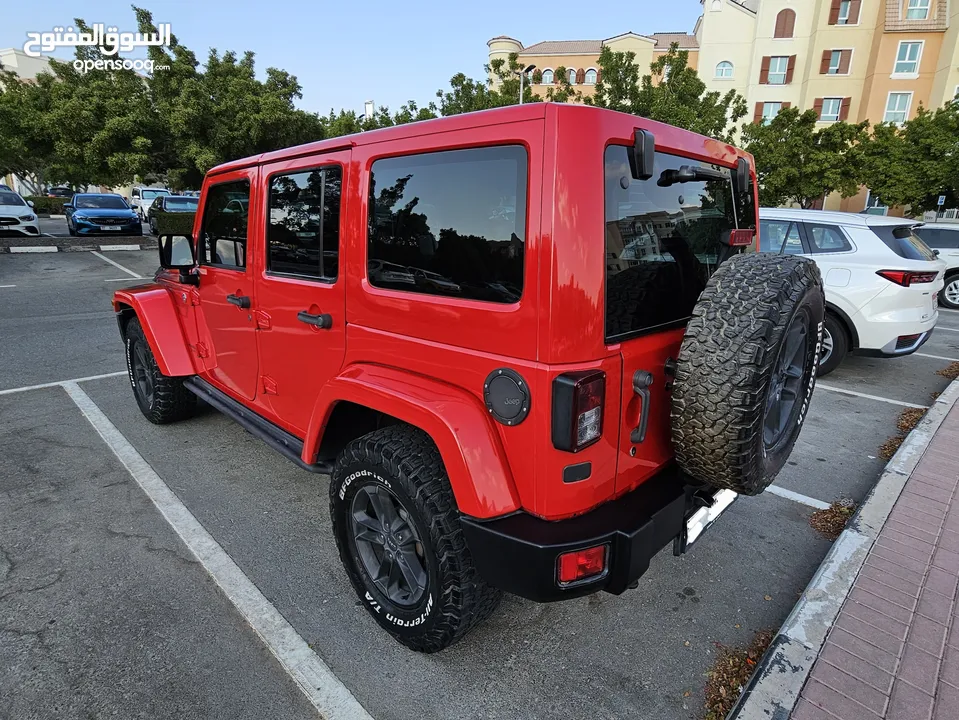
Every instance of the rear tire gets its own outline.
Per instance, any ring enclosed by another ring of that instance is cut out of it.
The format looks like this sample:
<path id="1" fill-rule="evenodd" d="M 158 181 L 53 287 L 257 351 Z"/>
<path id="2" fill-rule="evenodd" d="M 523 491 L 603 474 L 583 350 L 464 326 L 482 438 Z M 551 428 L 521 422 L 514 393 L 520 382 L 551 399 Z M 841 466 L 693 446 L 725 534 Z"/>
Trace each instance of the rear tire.
<path id="1" fill-rule="evenodd" d="M 440 651 L 459 640 L 495 610 L 503 593 L 487 585 L 475 569 L 460 524 L 458 510 L 440 454 L 429 436 L 416 428 L 403 424 L 382 428 L 349 443 L 337 459 L 330 481 L 330 512 L 338 550 L 349 579 L 367 611 L 396 640 L 412 650 L 429 653 Z"/>
<path id="2" fill-rule="evenodd" d="M 127 324 L 125 330 L 126 357 L 130 381 L 139 407 L 144 416 L 153 424 L 165 424 L 189 418 L 196 412 L 197 397 L 184 387 L 182 378 L 165 376 L 160 372 L 154 355 L 146 339 L 138 318 L 134 317 Z"/>
<path id="3" fill-rule="evenodd" d="M 680 468 L 701 482 L 747 495 L 759 494 L 768 486 L 785 463 L 798 436 L 814 387 L 821 346 L 825 303 L 820 273 L 814 262 L 803 257 L 763 253 L 738 254 L 723 263 L 711 277 L 694 310 L 680 350 L 672 399 L 672 440 Z"/>
<path id="4" fill-rule="evenodd" d="M 939 302 L 943 307 L 954 310 L 959 310 L 959 273 L 950 275 L 946 278 L 943 290 L 939 293 Z"/>
<path id="5" fill-rule="evenodd" d="M 843 324 L 832 313 L 826 313 L 824 322 L 823 341 L 823 348 L 818 373 L 819 378 L 829 374 L 841 364 L 848 352 L 849 346 L 849 336 Z"/>

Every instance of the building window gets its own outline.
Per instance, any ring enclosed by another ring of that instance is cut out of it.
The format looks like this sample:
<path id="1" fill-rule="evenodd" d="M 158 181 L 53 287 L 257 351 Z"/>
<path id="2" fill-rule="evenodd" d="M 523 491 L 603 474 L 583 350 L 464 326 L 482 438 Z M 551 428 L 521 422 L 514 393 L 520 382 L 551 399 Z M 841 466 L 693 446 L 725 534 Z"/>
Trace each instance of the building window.
<path id="1" fill-rule="evenodd" d="M 789 57 L 783 56 L 778 57 L 771 57 L 770 61 L 768 77 L 768 83 L 773 85 L 786 84 L 786 80 Z"/>
<path id="2" fill-rule="evenodd" d="M 597 75 L 596 70 L 592 69 L 586 71 L 584 79 L 586 85 L 592 85 L 596 84 L 597 79 Z"/>
<path id="3" fill-rule="evenodd" d="M 881 200 L 878 196 L 872 194 L 871 191 L 868 191 L 864 211 L 866 214 L 886 216 L 888 208 Z"/>
<path id="4" fill-rule="evenodd" d="M 923 42 L 910 42 L 902 41 L 899 45 L 896 61 L 894 67 L 894 74 L 918 74 L 920 56 Z"/>
<path id="5" fill-rule="evenodd" d="M 827 74 L 839 74 L 839 69 L 842 57 L 842 51 L 833 50 L 831 51 Z"/>
<path id="6" fill-rule="evenodd" d="M 858 25 L 862 2 L 862 0 L 832 0 L 828 20 L 828 25 Z"/>
<path id="7" fill-rule="evenodd" d="M 843 98 L 823 98 L 823 103 L 819 119 L 820 121 L 829 122 L 839 121 L 842 99 Z"/>
<path id="8" fill-rule="evenodd" d="M 794 11 L 788 8 L 779 12 L 777 16 L 774 31 L 774 38 L 792 38 L 794 33 L 795 18 L 796 16 Z"/>
<path id="9" fill-rule="evenodd" d="M 733 64 L 727 61 L 723 61 L 717 64 L 715 72 L 715 78 L 733 78 Z"/>
<path id="10" fill-rule="evenodd" d="M 542 84 L 547 85 L 553 85 L 554 76 L 553 71 L 549 69 L 543 71 L 542 76 Z"/>
<path id="11" fill-rule="evenodd" d="M 569 69 L 568 71 L 568 75 L 569 83 L 572 84 L 576 84 L 576 70 L 574 69 Z"/>
<path id="12" fill-rule="evenodd" d="M 720 11 L 722 8 L 722 4 L 721 0 L 712 0 L 711 5 L 711 11 Z"/>
<path id="13" fill-rule="evenodd" d="M 930 0 L 908 0 L 906 18 L 913 20 L 924 20 L 928 18 L 930 2 Z"/>
<path id="14" fill-rule="evenodd" d="M 761 120 L 763 124 L 767 124 L 779 113 L 782 108 L 782 102 L 764 102 L 762 105 L 762 111 Z"/>
<path id="15" fill-rule="evenodd" d="M 839 4 L 839 10 L 837 24 L 841 25 L 850 24 L 849 20 L 850 16 L 851 0 L 842 0 Z"/>
<path id="16" fill-rule="evenodd" d="M 898 124 L 902 124 L 907 120 L 912 96 L 912 92 L 905 92 L 903 93 L 890 93 L 888 97 L 887 104 L 883 120 L 887 122 Z"/>

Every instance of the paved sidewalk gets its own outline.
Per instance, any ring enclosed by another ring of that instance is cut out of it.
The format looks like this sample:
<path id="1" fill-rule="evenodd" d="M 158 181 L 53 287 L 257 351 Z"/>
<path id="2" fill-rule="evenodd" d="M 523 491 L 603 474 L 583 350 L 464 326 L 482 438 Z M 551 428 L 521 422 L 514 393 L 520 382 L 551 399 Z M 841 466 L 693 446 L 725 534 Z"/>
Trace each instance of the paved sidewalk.
<path id="1" fill-rule="evenodd" d="M 959 403 L 947 415 L 906 483 L 855 581 L 829 633 L 790 717 L 794 720 L 930 720 L 959 719 L 959 626 L 956 603 L 959 574 Z"/>

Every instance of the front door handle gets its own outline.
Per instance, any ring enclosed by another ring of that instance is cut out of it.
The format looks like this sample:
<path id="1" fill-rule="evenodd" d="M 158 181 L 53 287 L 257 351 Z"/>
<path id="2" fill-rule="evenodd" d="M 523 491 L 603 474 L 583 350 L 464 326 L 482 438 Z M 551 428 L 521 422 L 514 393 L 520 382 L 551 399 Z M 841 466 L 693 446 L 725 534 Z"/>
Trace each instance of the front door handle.
<path id="1" fill-rule="evenodd" d="M 640 397 L 642 405 L 640 419 L 638 427 L 632 430 L 630 437 L 631 443 L 643 443 L 647 430 L 650 406 L 650 394 L 649 389 L 654 380 L 652 373 L 642 370 L 636 370 L 633 376 L 633 387 L 634 393 Z"/>
<path id="2" fill-rule="evenodd" d="M 246 296 L 238 296 L 234 294 L 230 294 L 226 296 L 227 302 L 243 309 L 249 309 L 251 305 L 250 297 Z"/>
<path id="3" fill-rule="evenodd" d="M 297 319 L 301 322 L 311 325 L 320 329 L 330 329 L 333 323 L 332 316 L 328 314 L 312 314 L 304 310 L 297 313 Z"/>

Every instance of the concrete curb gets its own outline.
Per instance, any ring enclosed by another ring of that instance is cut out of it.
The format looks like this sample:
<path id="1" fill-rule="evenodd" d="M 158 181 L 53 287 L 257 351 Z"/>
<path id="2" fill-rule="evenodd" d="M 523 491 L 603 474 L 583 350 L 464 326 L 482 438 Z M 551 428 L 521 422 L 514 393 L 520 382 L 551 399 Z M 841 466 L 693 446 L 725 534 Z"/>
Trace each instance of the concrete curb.
<path id="1" fill-rule="evenodd" d="M 753 676 L 726 720 L 788 720 L 824 642 L 870 550 L 909 477 L 944 419 L 959 399 L 959 379 L 952 382 L 928 410 L 923 419 L 908 435 L 897 452 L 887 465 L 875 486 L 828 553 L 759 663 Z"/>

